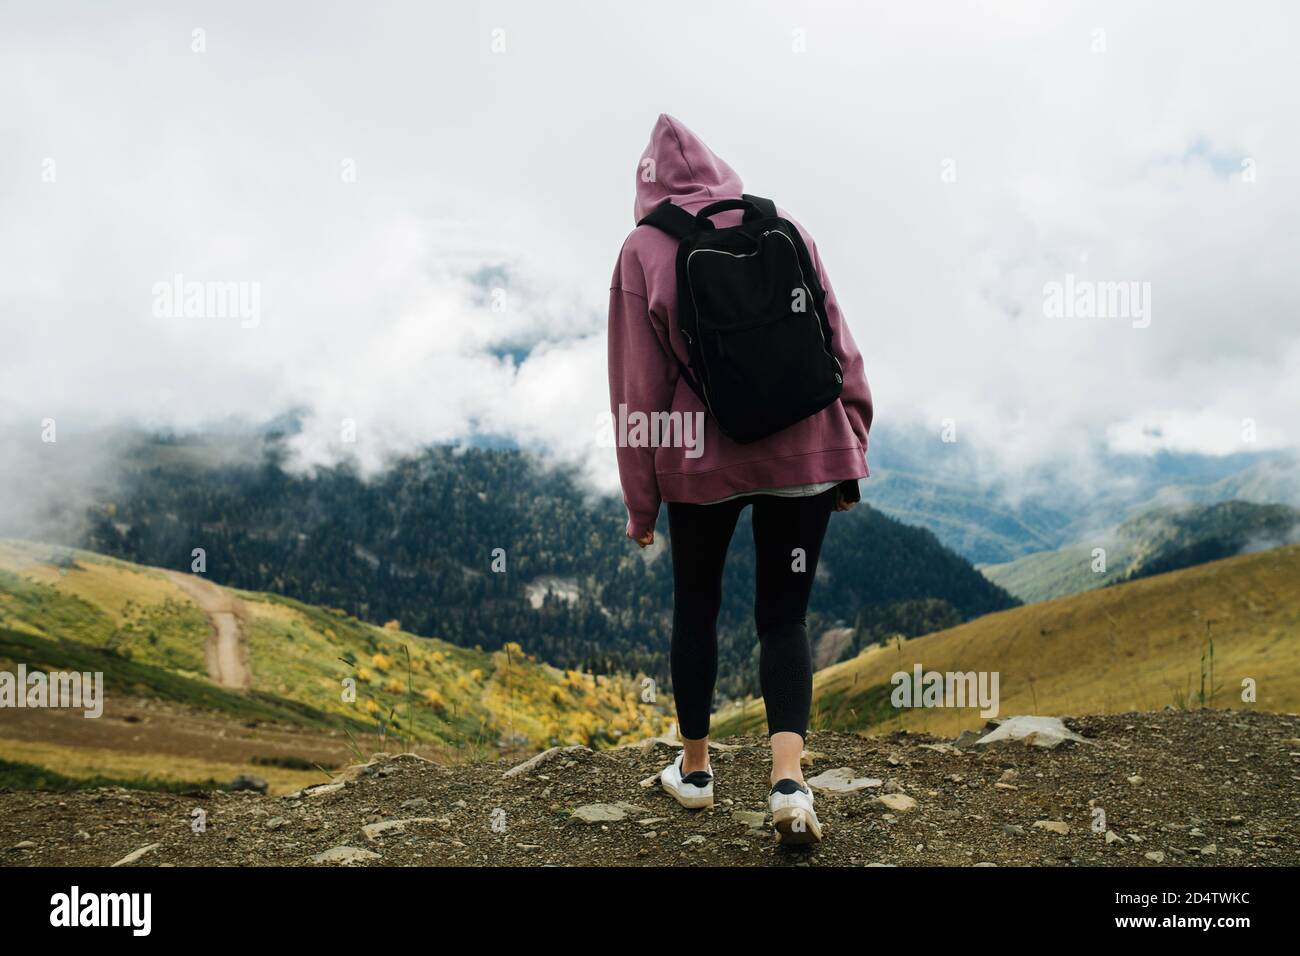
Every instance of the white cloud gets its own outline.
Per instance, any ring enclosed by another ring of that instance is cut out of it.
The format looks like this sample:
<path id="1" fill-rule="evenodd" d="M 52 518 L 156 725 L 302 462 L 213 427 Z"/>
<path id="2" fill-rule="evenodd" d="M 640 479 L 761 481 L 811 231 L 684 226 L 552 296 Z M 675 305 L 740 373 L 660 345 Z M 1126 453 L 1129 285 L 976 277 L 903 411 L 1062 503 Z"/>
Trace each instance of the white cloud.
<path id="1" fill-rule="evenodd" d="M 592 448 L 593 421 L 605 404 L 603 312 L 614 255 L 630 226 L 634 165 L 659 111 L 677 114 L 743 174 L 750 189 L 775 196 L 814 232 L 868 366 L 880 424 L 931 429 L 953 416 L 967 438 L 987 447 L 990 477 L 1095 450 L 1234 452 L 1244 417 L 1258 421 L 1258 447 L 1300 446 L 1293 385 L 1300 377 L 1294 182 L 1284 172 L 1300 146 L 1291 103 L 1300 72 L 1288 46 L 1298 18 L 1292 5 L 1155 7 L 1018 4 L 658 4 L 652 17 L 635 5 L 518 3 L 321 8 L 317 5 L 130 6 L 10 4 L 0 16 L 0 86 L 7 91 L 0 156 L 0 306 L 4 424 L 21 428 L 50 415 L 76 429 L 124 422 L 187 427 L 233 416 L 261 420 L 298 405 L 314 411 L 297 451 L 303 464 L 337 454 L 340 419 L 355 418 L 361 459 L 378 466 L 388 452 L 477 430 L 507 433 L 584 466 L 608 487 L 613 457 Z M 1070 274 L 1096 281 L 1150 281 L 1155 318 L 1146 330 L 1122 321 L 1048 319 L 1042 312 L 1042 285 Z M 150 287 L 178 273 L 197 280 L 260 282 L 263 318 L 255 330 L 227 320 L 153 319 Z M 508 311 L 492 312 L 484 290 L 507 275 Z M 207 53 L 190 52 L 193 27 L 207 30 Z M 506 52 L 489 52 L 492 29 L 505 29 Z M 805 30 L 808 52 L 792 53 L 792 30 Z M 1239 160 L 1250 158 L 1259 179 L 1243 183 Z M 941 181 L 943 160 L 955 160 L 956 182 Z M 1096 28 L 1105 29 L 1106 53 L 1091 52 Z M 58 180 L 41 181 L 50 158 Z M 354 161 L 356 183 L 339 176 Z"/>

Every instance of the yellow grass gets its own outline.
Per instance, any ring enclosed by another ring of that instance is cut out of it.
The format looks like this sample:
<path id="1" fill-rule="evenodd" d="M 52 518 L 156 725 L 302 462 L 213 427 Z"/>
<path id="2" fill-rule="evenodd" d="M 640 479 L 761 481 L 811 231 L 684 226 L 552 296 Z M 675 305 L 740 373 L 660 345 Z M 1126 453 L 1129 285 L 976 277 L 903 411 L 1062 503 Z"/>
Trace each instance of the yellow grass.
<path id="1" fill-rule="evenodd" d="M 1028 713 L 1055 715 L 1159 710 L 1167 705 L 1198 707 L 1203 655 L 1213 639 L 1215 688 L 1212 706 L 1284 712 L 1300 711 L 1300 549 L 1300 545 L 1232 558 L 1146 579 L 996 613 L 944 631 L 866 651 L 858 657 L 818 672 L 814 681 L 814 728 L 886 731 L 900 728 L 949 735 L 984 724 L 976 709 L 920 708 L 879 712 L 880 688 L 898 671 L 910 672 L 915 664 L 940 672 L 998 671 L 1000 675 L 1001 716 Z M 740 708 L 724 710 L 715 720 L 716 735 L 759 730 L 763 725 L 762 701 L 751 701 Z M 1242 680 L 1255 681 L 1257 702 L 1242 702 Z"/>
<path id="2" fill-rule="evenodd" d="M 228 783 L 241 773 L 250 773 L 267 781 L 271 795 L 289 793 L 306 786 L 329 782 L 329 778 L 319 771 L 305 771 L 253 764 L 242 764 L 181 758 L 176 755 L 129 751 L 120 749 L 69 746 L 0 738 L 0 759 L 36 765 L 73 779 L 84 779 L 99 776 L 130 780 L 147 778 L 161 781 L 202 782 L 210 779 Z"/>
<path id="3" fill-rule="evenodd" d="M 192 603 L 187 596 L 162 573 L 153 569 L 118 561 L 88 552 L 29 542 L 6 540 L 0 542 L 0 568 L 16 572 L 31 580 L 58 588 L 64 594 L 82 599 L 112 616 L 119 625 L 125 621 L 127 605 L 148 606 L 161 605 L 167 600 L 185 604 Z M 45 560 L 55 552 L 71 552 L 81 569 L 75 573 L 67 574 Z"/>

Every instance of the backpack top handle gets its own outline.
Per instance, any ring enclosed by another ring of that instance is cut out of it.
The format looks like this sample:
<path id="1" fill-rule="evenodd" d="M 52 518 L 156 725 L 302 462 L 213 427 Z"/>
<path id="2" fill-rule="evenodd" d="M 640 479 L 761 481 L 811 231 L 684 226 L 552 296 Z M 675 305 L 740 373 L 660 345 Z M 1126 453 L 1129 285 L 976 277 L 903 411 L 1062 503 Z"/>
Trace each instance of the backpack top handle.
<path id="1" fill-rule="evenodd" d="M 693 215 L 666 199 L 640 220 L 637 225 L 651 225 L 679 239 L 683 239 L 697 232 L 711 230 L 715 228 L 709 217 L 723 211 L 734 209 L 745 209 L 743 221 L 748 222 L 767 217 L 775 217 L 777 213 L 776 206 L 771 200 L 745 193 L 740 199 L 726 199 L 712 203 Z"/>
<path id="2" fill-rule="evenodd" d="M 745 193 L 740 199 L 726 199 L 715 202 L 703 208 L 696 213 L 696 218 L 700 223 L 700 227 L 705 229 L 714 228 L 709 218 L 720 212 L 737 209 L 744 209 L 743 221 L 748 222 L 777 215 L 775 204 L 770 200 Z"/>

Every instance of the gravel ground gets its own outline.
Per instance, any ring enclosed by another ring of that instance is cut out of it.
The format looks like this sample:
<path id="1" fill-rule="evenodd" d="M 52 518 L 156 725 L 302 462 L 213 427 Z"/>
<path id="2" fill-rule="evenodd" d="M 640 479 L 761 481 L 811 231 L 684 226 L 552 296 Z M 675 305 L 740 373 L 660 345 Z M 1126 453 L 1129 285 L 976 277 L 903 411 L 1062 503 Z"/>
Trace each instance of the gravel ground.
<path id="1" fill-rule="evenodd" d="M 138 853 L 124 865 L 300 866 L 311 865 L 493 866 L 590 865 L 680 866 L 865 865 L 1025 866 L 1297 865 L 1300 843 L 1295 832 L 1300 774 L 1300 716 L 1230 711 L 1169 712 L 1065 718 L 1066 726 L 1090 740 L 1047 750 L 1015 743 L 989 749 L 906 732 L 871 738 L 840 734 L 812 734 L 805 763 L 809 778 L 844 766 L 879 783 L 847 794 L 818 793 L 816 804 L 827 838 L 811 850 L 778 847 L 766 816 L 767 755 L 761 738 L 732 738 L 713 753 L 718 804 L 711 810 L 687 812 L 647 780 L 672 759 L 674 748 L 660 741 L 600 753 L 572 747 L 508 778 L 511 762 L 444 767 L 411 755 L 381 756 L 343 773 L 334 784 L 281 798 L 248 792 L 169 795 L 111 788 L 68 793 L 0 792 L 0 865 L 112 865 Z"/>

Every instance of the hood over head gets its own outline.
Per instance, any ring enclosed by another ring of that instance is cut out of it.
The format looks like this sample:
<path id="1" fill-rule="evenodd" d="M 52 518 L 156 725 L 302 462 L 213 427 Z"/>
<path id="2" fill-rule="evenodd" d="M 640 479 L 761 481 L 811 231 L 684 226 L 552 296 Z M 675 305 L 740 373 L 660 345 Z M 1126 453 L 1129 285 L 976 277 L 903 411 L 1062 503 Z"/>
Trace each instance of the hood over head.
<path id="1" fill-rule="evenodd" d="M 678 120 L 665 113 L 659 116 L 652 131 L 649 144 L 638 163 L 634 212 L 637 222 L 667 198 L 680 205 L 696 201 L 739 197 L 744 191 L 740 176 L 696 135 Z"/>

